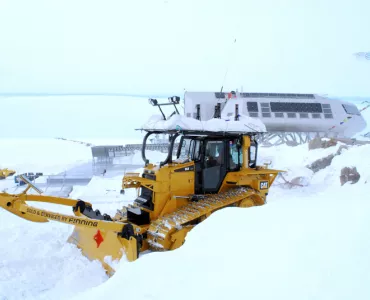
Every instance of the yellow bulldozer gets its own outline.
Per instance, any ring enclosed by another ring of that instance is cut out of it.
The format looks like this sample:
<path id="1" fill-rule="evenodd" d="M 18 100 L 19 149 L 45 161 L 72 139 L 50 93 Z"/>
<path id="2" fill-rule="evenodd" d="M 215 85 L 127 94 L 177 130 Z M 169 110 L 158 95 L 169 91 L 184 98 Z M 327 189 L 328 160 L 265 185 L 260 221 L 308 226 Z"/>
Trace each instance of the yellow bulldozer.
<path id="1" fill-rule="evenodd" d="M 16 171 L 5 168 L 6 169 L 0 169 L 0 180 L 4 179 L 15 174 L 16 172 Z"/>
<path id="2" fill-rule="evenodd" d="M 81 249 L 83 254 L 92 260 L 99 260 L 111 276 L 115 270 L 105 262 L 107 257 L 116 260 L 125 255 L 128 261 L 133 261 L 140 257 L 140 253 L 147 250 L 156 251 L 174 250 L 182 245 L 188 232 L 216 211 L 228 207 L 238 207 L 245 208 L 265 204 L 269 189 L 280 171 L 257 165 L 257 148 L 256 133 L 242 132 L 213 132 L 194 130 L 185 130 L 177 129 L 153 130 L 147 128 L 142 147 L 142 155 L 145 165 L 142 173 L 126 173 L 122 181 L 122 190 L 133 188 L 137 189 L 137 197 L 132 204 L 117 211 L 116 216 L 110 216 L 93 209 L 92 204 L 82 200 L 78 200 L 31 194 L 26 193 L 32 187 L 41 193 L 26 177 L 20 178 L 28 182 L 28 186 L 24 192 L 14 195 L 0 192 L 0 207 L 22 218 L 35 222 L 57 221 L 76 226 L 68 240 Z M 146 144 L 149 136 L 164 133 L 170 135 L 167 158 L 159 163 L 152 163 L 146 156 Z M 28 201 L 45 202 L 71 206 L 73 214 L 67 215 L 29 206 Z"/>

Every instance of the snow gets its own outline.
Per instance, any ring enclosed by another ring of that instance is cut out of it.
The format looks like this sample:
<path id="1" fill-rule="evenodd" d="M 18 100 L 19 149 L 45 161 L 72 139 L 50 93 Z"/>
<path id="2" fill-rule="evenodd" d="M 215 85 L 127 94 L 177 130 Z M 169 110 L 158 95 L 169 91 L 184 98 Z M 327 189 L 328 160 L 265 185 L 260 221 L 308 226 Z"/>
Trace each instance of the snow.
<path id="1" fill-rule="evenodd" d="M 369 182 L 370 168 L 370 145 L 345 149 L 340 156 L 334 157 L 332 165 L 311 175 L 314 180 L 307 187 L 291 189 L 279 188 L 278 184 L 271 189 L 266 206 L 245 209 L 229 208 L 217 212 L 190 232 L 184 245 L 175 251 L 162 253 L 149 253 L 133 263 L 122 262 L 116 274 L 105 283 L 84 293 L 75 295 L 75 299 L 82 297 L 97 299 L 104 297 L 115 297 L 119 288 L 125 283 L 124 297 L 139 299 L 218 299 L 233 298 L 270 299 L 368 299 L 370 292 L 367 284 L 370 277 L 370 233 L 367 229 L 369 225 L 370 203 L 366 197 L 370 190 Z M 284 145 L 271 148 L 260 148 L 261 157 L 272 157 L 275 168 L 291 170 L 295 176 L 302 175 L 302 170 L 311 171 L 305 168 L 293 169 L 298 165 L 303 166 L 317 159 L 335 152 L 340 145 L 332 148 L 308 151 L 307 145 L 292 147 Z M 355 186 L 348 183 L 340 187 L 339 176 L 341 167 L 356 165 L 361 175 L 360 181 Z M 136 280 L 144 275 L 149 277 L 143 290 L 137 288 Z"/>
<path id="2" fill-rule="evenodd" d="M 270 191 L 266 205 L 244 209 L 229 208 L 218 211 L 192 230 L 181 248 L 168 252 L 147 253 L 134 262 L 105 260 L 118 271 L 109 279 L 100 264 L 85 258 L 75 246 L 65 243 L 74 227 L 54 222 L 40 224 L 28 222 L 0 209 L 0 235 L 3 241 L 0 251 L 0 299 L 94 299 L 123 297 L 129 299 L 223 299 L 227 298 L 268 299 L 369 299 L 370 261 L 370 218 L 370 203 L 367 196 L 370 190 L 370 145 L 353 146 L 334 157 L 331 165 L 315 173 L 304 167 L 318 159 L 337 152 L 341 144 L 325 149 L 309 150 L 307 144 L 294 147 L 285 145 L 259 148 L 259 163 L 269 159 L 273 168 L 288 171 L 282 175 L 289 180 L 299 176 L 306 177 L 306 186 L 287 188 L 279 176 Z M 90 160 L 91 155 L 90 148 L 80 144 L 56 140 L 15 140 L 0 140 L 1 162 L 3 167 L 16 167 L 18 172 L 44 170 L 53 173 Z M 75 186 L 70 197 L 91 202 L 94 208 L 111 215 L 122 206 L 132 202 L 136 195 L 134 190 L 127 190 L 124 196 L 120 194 L 122 176 L 94 176 L 88 186 Z M 347 183 L 341 187 L 339 178 L 341 167 L 355 166 L 362 177 L 356 184 Z M 70 208 L 41 204 L 37 205 L 59 212 L 71 214 Z M 128 158 L 128 163 L 137 164 L 141 158 L 141 153 Z M 154 160 L 160 160 L 166 154 L 153 152 Z M 0 189 L 9 184 L 9 180 L 2 180 L 0 184 Z"/>
<path id="3" fill-rule="evenodd" d="M 17 173 L 32 172 L 42 172 L 45 174 L 56 174 L 64 171 L 74 166 L 86 163 L 92 159 L 91 152 L 91 148 L 81 144 L 78 144 L 55 139 L 17 139 L 1 139 L 0 156 L 0 168 L 5 168 L 14 169 Z"/>
<path id="4" fill-rule="evenodd" d="M 74 299 L 83 298 L 99 299 L 103 297 L 115 297 L 120 286 L 125 282 L 124 297 L 128 299 L 205 299 L 217 299 L 238 298 L 242 295 L 243 299 L 367 299 L 369 292 L 367 284 L 369 277 L 369 268 L 368 251 L 370 246 L 367 216 L 370 206 L 366 199 L 357 199 L 349 206 L 345 199 L 328 199 L 324 195 L 313 201 L 304 198 L 297 201 L 291 193 L 287 193 L 289 198 L 279 202 L 275 201 L 264 207 L 246 209 L 228 208 L 215 214 L 188 234 L 187 240 L 183 247 L 172 252 L 148 254 L 132 264 L 124 262 L 114 277 L 102 285 L 85 293 L 77 294 Z M 139 290 L 135 282 L 144 276 L 148 277 L 143 290 Z M 335 207 L 335 215 L 327 215 Z"/>
<path id="5" fill-rule="evenodd" d="M 216 132 L 220 131 L 225 132 L 225 131 L 240 132 L 265 132 L 266 128 L 260 119 L 248 117 L 240 114 L 238 121 L 235 121 L 232 116 L 229 119 L 215 118 L 205 121 L 200 121 L 193 118 L 186 117 L 182 115 L 174 115 L 170 118 L 164 121 L 162 115 L 152 115 L 149 119 L 143 126 L 142 128 L 148 130 L 190 130 L 209 131 Z"/>
<path id="6" fill-rule="evenodd" d="M 122 182 L 123 173 L 122 176 L 117 176 L 110 178 L 105 178 L 98 176 L 94 176 L 91 180 L 87 186 L 81 187 L 79 191 L 71 194 L 69 198 L 78 199 L 82 199 L 93 204 L 93 209 L 99 209 L 102 214 L 105 213 L 115 216 L 116 210 L 133 202 L 136 197 L 136 190 L 132 189 L 126 189 L 124 195 L 120 194 Z"/>
<path id="7" fill-rule="evenodd" d="M 73 230 L 73 227 L 61 223 L 53 222 L 39 224 L 24 220 L 0 209 L 0 234 L 3 242 L 0 248 L 0 299 L 68 299 L 78 292 L 103 283 L 108 279 L 100 263 L 96 262 L 91 262 L 73 245 L 65 243 Z M 53 174 L 91 160 L 91 149 L 83 145 L 52 139 L 42 139 L 38 140 L 26 139 L 0 139 L 0 155 L 3 167 L 13 168 L 18 172 L 44 171 Z M 122 176 L 102 179 L 95 176 L 87 186 L 75 186 L 70 196 L 74 199 L 81 199 L 94 203 L 94 209 L 99 209 L 103 212 L 113 214 L 124 205 L 131 203 L 135 194 L 135 190 L 129 190 L 123 195 L 119 194 Z M 33 202 L 32 205 L 38 207 L 71 215 L 71 207 L 50 204 Z M 14 186 L 14 182 L 12 178 L 0 181 L 0 190 Z"/>
<path id="8" fill-rule="evenodd" d="M 124 157 L 118 157 L 113 160 L 114 164 L 123 164 L 142 165 L 143 167 L 144 163 L 142 157 L 141 151 L 136 151 L 133 155 Z M 145 153 L 146 157 L 150 162 L 159 164 L 158 163 L 165 160 L 167 156 L 167 153 L 164 153 L 150 150 L 146 150 Z"/>

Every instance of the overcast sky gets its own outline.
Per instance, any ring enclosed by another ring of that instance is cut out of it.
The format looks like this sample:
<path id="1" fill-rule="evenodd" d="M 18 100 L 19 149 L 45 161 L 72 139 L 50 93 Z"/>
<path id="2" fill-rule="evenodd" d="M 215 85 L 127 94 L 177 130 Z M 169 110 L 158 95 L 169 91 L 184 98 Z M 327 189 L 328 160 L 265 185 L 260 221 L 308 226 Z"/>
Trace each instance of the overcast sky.
<path id="1" fill-rule="evenodd" d="M 361 96 L 370 96 L 370 61 L 356 61 L 353 52 L 370 51 L 370 0 L 337 1 L 325 0 L 239 0 L 183 0 L 136 0 L 132 1 L 116 0 L 89 1 L 81 0 L 0 0 L 0 93 L 25 93 L 29 92 L 62 93 L 110 93 L 115 92 L 133 94 L 171 94 L 191 90 L 217 91 L 223 83 L 226 90 L 243 87 L 244 91 L 259 92 L 306 92 Z M 225 73 L 228 68 L 228 72 L 224 82 Z"/>

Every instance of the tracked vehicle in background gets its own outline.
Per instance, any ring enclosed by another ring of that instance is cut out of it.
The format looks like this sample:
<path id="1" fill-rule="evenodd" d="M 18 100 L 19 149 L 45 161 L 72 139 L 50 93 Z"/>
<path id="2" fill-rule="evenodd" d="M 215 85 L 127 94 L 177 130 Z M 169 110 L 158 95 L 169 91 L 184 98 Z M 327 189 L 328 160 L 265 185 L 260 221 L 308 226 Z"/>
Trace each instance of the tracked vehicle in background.
<path id="1" fill-rule="evenodd" d="M 28 195 L 27 190 L 33 187 L 41 193 L 29 180 L 21 175 L 23 180 L 27 181 L 29 186 L 23 193 L 15 195 L 0 192 L 0 206 L 6 210 L 28 220 L 36 222 L 58 221 L 76 226 L 68 241 L 78 246 L 88 258 L 100 260 L 110 275 L 115 272 L 107 262 L 107 256 L 114 260 L 126 256 L 129 261 L 133 261 L 140 257 L 140 253 L 147 250 L 157 251 L 174 250 L 182 245 L 188 232 L 216 211 L 228 207 L 239 207 L 243 208 L 265 204 L 269 189 L 280 171 L 257 165 L 258 146 L 255 137 L 258 132 L 245 131 L 245 126 L 242 130 L 226 131 L 191 129 L 184 129 L 176 123 L 175 115 L 168 120 L 171 125 L 162 129 L 145 127 L 146 134 L 143 142 L 142 155 L 145 165 L 142 173 L 126 173 L 122 181 L 122 189 L 136 188 L 139 194 L 132 204 L 119 210 L 114 217 L 95 211 L 90 202 L 39 195 Z M 167 159 L 157 164 L 147 160 L 145 148 L 149 137 L 158 134 L 168 134 L 170 139 Z M 26 201 L 38 201 L 71 206 L 75 215 L 66 215 L 29 206 Z M 177 97 L 168 104 L 176 105 L 180 101 Z M 236 105 L 234 120 L 238 122 L 238 114 Z M 153 105 L 161 107 L 156 101 L 152 101 Z M 175 149 L 174 144 L 180 145 Z M 165 122 L 166 117 L 162 114 Z"/>
<path id="2" fill-rule="evenodd" d="M 4 179 L 10 176 L 13 176 L 16 172 L 16 171 L 5 168 L 6 169 L 0 169 L 0 180 Z"/>

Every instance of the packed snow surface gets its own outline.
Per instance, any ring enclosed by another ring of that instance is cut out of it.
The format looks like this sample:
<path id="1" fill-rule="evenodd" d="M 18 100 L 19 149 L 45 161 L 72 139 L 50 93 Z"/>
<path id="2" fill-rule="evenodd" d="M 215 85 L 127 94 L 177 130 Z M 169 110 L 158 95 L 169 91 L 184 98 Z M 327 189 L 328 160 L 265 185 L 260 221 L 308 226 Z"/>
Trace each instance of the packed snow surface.
<path id="1" fill-rule="evenodd" d="M 42 172 L 45 174 L 57 174 L 77 165 L 86 163 L 92 159 L 90 147 L 84 145 L 56 139 L 10 139 L 0 139 L 1 146 L 0 149 L 0 168 L 5 168 L 14 169 L 17 173 L 32 172 Z"/>
<path id="2" fill-rule="evenodd" d="M 243 209 L 229 208 L 216 212 L 189 233 L 184 245 L 175 251 L 142 255 L 137 261 L 129 263 L 123 259 L 118 264 L 116 274 L 109 280 L 99 262 L 91 262 L 73 245 L 65 243 L 74 228 L 55 222 L 39 224 L 26 221 L 0 209 L 0 235 L 3 241 L 0 250 L 0 299 L 96 299 L 121 297 L 127 299 L 222 299 L 229 298 L 268 299 L 370 299 L 370 259 L 370 204 L 368 197 L 370 190 L 370 145 L 350 147 L 334 158 L 330 166 L 315 173 L 306 168 L 308 164 L 337 151 L 341 145 L 325 149 L 309 150 L 306 144 L 295 147 L 284 145 L 268 148 L 259 147 L 259 162 L 270 161 L 273 168 L 288 171 L 282 176 L 289 180 L 299 176 L 305 177 L 305 185 L 288 188 L 279 176 L 270 190 L 267 205 Z M 133 190 L 123 195 L 119 194 L 122 176 L 106 177 L 96 176 L 86 187 L 75 187 L 70 197 L 84 199 L 90 202 L 102 212 L 112 213 L 123 205 L 131 203 L 136 194 Z M 62 142 L 56 148 L 53 140 L 43 142 L 43 155 L 35 161 L 40 171 L 60 172 L 59 157 L 70 165 L 90 160 L 91 153 L 88 147 Z M 14 149 L 21 144 L 29 149 L 37 148 L 32 141 L 0 141 L 1 161 L 3 167 L 17 167 L 23 171 L 22 164 L 32 159 L 32 155 L 20 157 L 13 151 L 4 151 L 5 148 Z M 362 177 L 356 184 L 345 183 L 342 187 L 339 179 L 341 168 L 355 166 Z M 70 208 L 56 206 L 53 210 L 71 214 Z M 10 179 L 0 181 L 0 189 L 12 183 Z"/>
<path id="3" fill-rule="evenodd" d="M 154 115 L 149 118 L 146 124 L 143 125 L 143 129 L 160 130 L 195 130 L 199 131 L 224 132 L 228 131 L 233 132 L 266 132 L 266 127 L 260 119 L 248 117 L 249 116 L 240 115 L 238 121 L 235 121 L 232 116 L 228 119 L 222 119 L 214 118 L 206 121 L 202 121 L 191 118 L 186 117 L 182 115 L 174 115 L 170 118 L 166 120 L 163 120 L 163 116 L 159 115 Z"/>

